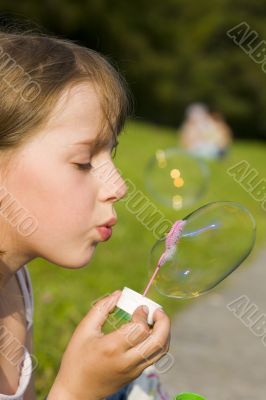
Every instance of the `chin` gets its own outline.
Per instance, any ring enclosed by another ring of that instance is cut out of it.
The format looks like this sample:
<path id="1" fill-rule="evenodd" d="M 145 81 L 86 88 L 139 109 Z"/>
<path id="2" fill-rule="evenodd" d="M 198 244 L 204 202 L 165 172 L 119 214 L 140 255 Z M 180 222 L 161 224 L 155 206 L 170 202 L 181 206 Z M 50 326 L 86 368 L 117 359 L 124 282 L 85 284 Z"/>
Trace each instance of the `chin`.
<path id="1" fill-rule="evenodd" d="M 48 261 L 59 266 L 63 268 L 72 269 L 79 269 L 87 266 L 87 265 L 91 260 L 95 251 L 97 245 L 98 244 L 94 242 L 88 247 L 84 250 L 83 249 L 83 254 L 77 252 L 76 254 L 73 250 L 70 254 L 65 254 L 65 255 L 64 259 L 58 257 L 51 259 L 53 258 L 47 258 L 45 257 Z"/>

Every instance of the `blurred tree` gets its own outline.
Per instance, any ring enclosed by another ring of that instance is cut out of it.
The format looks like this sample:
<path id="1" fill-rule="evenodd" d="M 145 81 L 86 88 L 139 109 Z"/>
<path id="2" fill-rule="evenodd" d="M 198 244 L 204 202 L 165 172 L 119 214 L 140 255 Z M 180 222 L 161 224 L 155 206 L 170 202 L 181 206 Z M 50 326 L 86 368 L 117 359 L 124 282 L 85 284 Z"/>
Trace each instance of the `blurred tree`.
<path id="1" fill-rule="evenodd" d="M 266 9 L 264 0 L 237 0 L 233 2 L 228 0 L 202 0 L 198 2 L 191 0 L 170 0 L 149 2 L 145 0 L 126 1 L 122 0 L 49 0 L 38 2 L 34 0 L 14 1 L 0 0 L 0 6 L 3 13 L 9 12 L 19 18 L 29 18 L 50 32 L 76 40 L 109 56 L 126 76 L 135 98 L 137 116 L 160 123 L 178 126 L 182 120 L 185 107 L 191 102 L 197 101 L 206 102 L 212 109 L 223 113 L 237 136 L 266 138 L 266 119 L 264 113 L 266 106 L 266 75 L 262 68 L 227 35 L 227 31 L 243 21 L 259 34 L 254 46 L 266 38 L 266 27 L 265 23 Z"/>

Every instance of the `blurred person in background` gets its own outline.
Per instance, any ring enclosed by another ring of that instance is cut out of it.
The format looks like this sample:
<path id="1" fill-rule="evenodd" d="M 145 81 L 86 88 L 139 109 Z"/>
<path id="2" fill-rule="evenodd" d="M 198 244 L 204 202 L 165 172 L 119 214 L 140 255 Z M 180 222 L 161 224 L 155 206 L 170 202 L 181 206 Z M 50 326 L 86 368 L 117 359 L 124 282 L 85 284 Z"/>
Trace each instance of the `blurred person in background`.
<path id="1" fill-rule="evenodd" d="M 207 158 L 218 158 L 224 156 L 227 152 L 232 141 L 232 133 L 230 128 L 226 123 L 220 113 L 210 113 L 208 109 L 204 104 L 198 103 L 194 103 L 187 108 L 186 113 L 186 118 L 181 127 L 181 146 L 189 152 L 195 155 Z"/>

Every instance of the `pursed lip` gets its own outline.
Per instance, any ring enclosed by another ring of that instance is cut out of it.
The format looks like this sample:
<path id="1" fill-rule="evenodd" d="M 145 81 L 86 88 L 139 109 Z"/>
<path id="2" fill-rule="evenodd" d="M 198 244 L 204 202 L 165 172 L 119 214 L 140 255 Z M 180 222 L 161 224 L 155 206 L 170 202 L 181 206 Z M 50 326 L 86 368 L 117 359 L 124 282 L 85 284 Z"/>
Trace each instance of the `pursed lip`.
<path id="1" fill-rule="evenodd" d="M 111 237 L 112 233 L 112 228 L 107 226 L 99 226 L 98 228 L 97 226 L 97 231 L 98 231 L 101 237 L 102 241 L 106 241 L 107 240 Z"/>
<path id="2" fill-rule="evenodd" d="M 98 226 L 98 227 L 102 227 L 102 226 L 106 227 L 110 227 L 114 226 L 117 222 L 117 218 L 115 217 L 110 218 L 108 221 L 107 221 L 99 225 Z"/>
<path id="3" fill-rule="evenodd" d="M 97 225 L 97 229 L 103 241 L 105 241 L 109 239 L 111 237 L 112 233 L 112 226 L 114 226 L 117 222 L 117 218 L 115 217 L 113 217 L 104 223 L 98 226 Z"/>

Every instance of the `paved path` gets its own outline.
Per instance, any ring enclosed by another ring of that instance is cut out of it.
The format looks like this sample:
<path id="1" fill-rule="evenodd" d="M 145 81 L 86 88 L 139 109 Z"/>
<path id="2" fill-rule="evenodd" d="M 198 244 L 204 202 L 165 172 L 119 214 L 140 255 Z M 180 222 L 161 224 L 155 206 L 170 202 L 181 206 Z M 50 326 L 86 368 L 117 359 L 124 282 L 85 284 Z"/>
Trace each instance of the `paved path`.
<path id="1" fill-rule="evenodd" d="M 225 282 L 209 294 L 193 300 L 190 306 L 179 314 L 172 322 L 172 342 L 170 350 L 174 357 L 175 361 L 170 371 L 161 375 L 161 379 L 171 395 L 185 391 L 191 391 L 204 395 L 209 400 L 266 400 L 266 341 L 264 346 L 261 338 L 254 335 L 249 328 L 228 309 L 227 305 L 241 296 L 248 296 L 251 302 L 258 306 L 257 318 L 266 312 L 266 248 L 256 254 L 256 256 L 233 273 Z"/>

